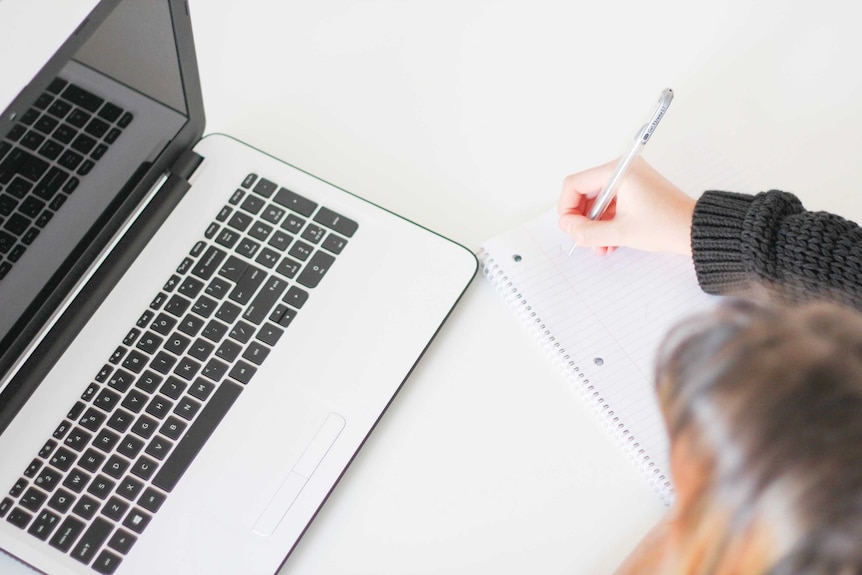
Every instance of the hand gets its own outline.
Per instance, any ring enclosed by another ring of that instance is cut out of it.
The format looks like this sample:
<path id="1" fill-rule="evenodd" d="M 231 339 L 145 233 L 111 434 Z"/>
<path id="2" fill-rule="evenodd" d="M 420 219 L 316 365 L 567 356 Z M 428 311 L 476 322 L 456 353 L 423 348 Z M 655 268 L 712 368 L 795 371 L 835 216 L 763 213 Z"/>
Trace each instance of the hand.
<path id="1" fill-rule="evenodd" d="M 592 203 L 610 178 L 617 163 L 610 163 L 568 176 L 565 180 L 558 204 L 559 226 L 581 247 L 591 247 L 600 255 L 612 252 L 619 245 L 643 250 L 691 255 L 690 234 L 695 201 L 666 179 L 642 159 L 638 157 L 618 189 L 616 196 L 600 220 L 591 221 L 586 216 Z"/>

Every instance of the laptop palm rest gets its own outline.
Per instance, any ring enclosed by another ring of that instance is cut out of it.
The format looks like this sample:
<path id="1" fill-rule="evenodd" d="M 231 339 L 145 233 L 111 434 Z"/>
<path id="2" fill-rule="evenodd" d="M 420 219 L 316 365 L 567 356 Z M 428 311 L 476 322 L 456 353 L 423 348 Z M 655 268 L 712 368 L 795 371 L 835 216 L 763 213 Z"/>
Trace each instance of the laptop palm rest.
<path id="1" fill-rule="evenodd" d="M 298 496 L 345 426 L 345 419 L 336 413 L 330 413 L 307 447 L 300 458 L 286 477 L 253 527 L 253 532 L 258 535 L 266 537 L 272 535 Z"/>

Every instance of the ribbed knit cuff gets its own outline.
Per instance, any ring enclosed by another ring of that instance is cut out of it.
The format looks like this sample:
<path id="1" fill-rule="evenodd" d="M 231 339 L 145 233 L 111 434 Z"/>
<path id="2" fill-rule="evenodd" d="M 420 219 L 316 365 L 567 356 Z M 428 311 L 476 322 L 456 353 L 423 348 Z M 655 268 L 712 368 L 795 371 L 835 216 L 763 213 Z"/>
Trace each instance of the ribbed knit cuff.
<path id="1" fill-rule="evenodd" d="M 692 221 L 691 241 L 694 264 L 700 286 L 706 293 L 717 294 L 740 293 L 748 289 L 751 278 L 745 267 L 742 250 L 742 234 L 744 221 L 753 200 L 753 196 L 729 192 L 708 190 L 697 200 Z"/>

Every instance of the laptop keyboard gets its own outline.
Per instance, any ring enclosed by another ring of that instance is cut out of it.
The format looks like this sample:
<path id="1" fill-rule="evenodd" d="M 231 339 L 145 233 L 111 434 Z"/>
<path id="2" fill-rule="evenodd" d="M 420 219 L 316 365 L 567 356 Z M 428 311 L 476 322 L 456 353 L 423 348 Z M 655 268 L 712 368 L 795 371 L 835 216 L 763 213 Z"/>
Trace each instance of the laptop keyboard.
<path id="1" fill-rule="evenodd" d="M 0 503 L 1 518 L 103 574 L 113 573 L 148 525 L 225 414 L 251 379 L 356 231 L 358 223 L 266 179 L 249 174 L 176 269 L 80 397 Z"/>
<path id="2" fill-rule="evenodd" d="M 27 111 L 0 142 L 0 281 L 4 278 L 80 183 L 80 178 L 86 176 L 133 120 L 132 113 L 58 77 Z"/>

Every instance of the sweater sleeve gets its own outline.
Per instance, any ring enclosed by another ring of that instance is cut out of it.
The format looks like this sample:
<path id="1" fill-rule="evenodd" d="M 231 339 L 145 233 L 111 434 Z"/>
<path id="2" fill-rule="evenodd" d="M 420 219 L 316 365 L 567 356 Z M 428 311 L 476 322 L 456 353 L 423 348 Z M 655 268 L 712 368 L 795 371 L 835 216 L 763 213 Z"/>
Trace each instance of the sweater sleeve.
<path id="1" fill-rule="evenodd" d="M 761 290 L 784 301 L 800 301 L 825 298 L 862 308 L 862 229 L 856 224 L 831 213 L 806 211 L 799 200 L 790 193 L 774 190 L 752 196 L 730 192 L 708 191 L 697 201 L 693 217 L 691 238 L 694 263 L 700 285 L 708 293 L 728 295 L 747 295 Z"/>

